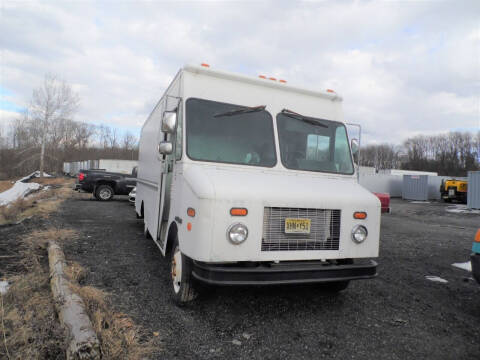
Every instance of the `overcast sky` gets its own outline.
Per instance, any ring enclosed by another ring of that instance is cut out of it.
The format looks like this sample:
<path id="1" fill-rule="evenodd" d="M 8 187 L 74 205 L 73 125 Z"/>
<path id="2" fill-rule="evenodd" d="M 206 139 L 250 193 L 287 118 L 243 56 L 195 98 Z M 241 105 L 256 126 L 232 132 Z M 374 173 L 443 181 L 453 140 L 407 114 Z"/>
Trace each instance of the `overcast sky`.
<path id="1" fill-rule="evenodd" d="M 233 1 L 145 2 L 115 1 L 94 2 L 76 1 L 1 1 L 0 24 L 0 125 L 15 117 L 28 104 L 33 88 L 40 86 L 45 73 L 52 73 L 72 84 L 81 97 L 81 106 L 75 119 L 99 124 L 103 123 L 139 133 L 140 127 L 179 68 L 186 63 L 197 64 L 207 62 L 213 68 L 255 76 L 262 74 L 283 78 L 292 84 L 314 89 L 332 88 L 343 96 L 345 120 L 362 124 L 367 142 L 400 142 L 410 135 L 438 133 L 453 130 L 480 130 L 480 1 L 415 1 L 353 2 Z"/>

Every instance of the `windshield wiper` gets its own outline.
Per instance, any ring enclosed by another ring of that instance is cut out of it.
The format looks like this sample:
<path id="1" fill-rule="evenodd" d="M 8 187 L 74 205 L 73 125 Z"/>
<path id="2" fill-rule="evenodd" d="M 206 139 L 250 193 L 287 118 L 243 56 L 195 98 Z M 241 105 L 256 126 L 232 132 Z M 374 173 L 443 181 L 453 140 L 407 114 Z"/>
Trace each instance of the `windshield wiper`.
<path id="1" fill-rule="evenodd" d="M 311 124 L 320 126 L 321 127 L 328 128 L 328 126 L 320 122 L 322 121 L 317 119 L 305 116 L 295 112 L 288 109 L 282 109 L 281 113 L 289 117 L 303 121 Z"/>
<path id="2" fill-rule="evenodd" d="M 259 105 L 261 106 L 249 107 L 241 107 L 241 108 L 229 111 L 223 113 L 215 114 L 214 117 L 231 116 L 239 114 L 254 112 L 265 110 L 266 106 L 267 105 Z"/>

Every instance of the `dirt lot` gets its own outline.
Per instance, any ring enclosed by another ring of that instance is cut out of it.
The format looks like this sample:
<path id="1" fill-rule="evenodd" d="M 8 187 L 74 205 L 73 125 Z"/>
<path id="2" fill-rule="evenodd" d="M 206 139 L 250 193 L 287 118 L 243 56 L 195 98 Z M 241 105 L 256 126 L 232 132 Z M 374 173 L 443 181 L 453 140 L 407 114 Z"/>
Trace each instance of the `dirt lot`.
<path id="1" fill-rule="evenodd" d="M 132 204 L 120 198 L 110 202 L 99 202 L 87 198 L 63 202 L 58 221 L 80 233 L 79 237 L 64 245 L 67 258 L 78 262 L 88 270 L 84 282 L 108 291 L 118 311 L 126 313 L 160 341 L 158 358 L 214 358 L 271 359 L 350 358 L 361 359 L 384 358 L 472 359 L 480 357 L 480 285 L 471 280 L 469 272 L 451 267 L 452 262 L 467 262 L 475 229 L 480 226 L 480 215 L 447 214 L 443 203 L 417 204 L 396 200 L 392 201 L 393 213 L 382 216 L 380 275 L 374 280 L 353 282 L 346 292 L 336 295 L 326 294 L 317 286 L 289 286 L 254 288 L 217 288 L 188 308 L 180 309 L 174 306 L 169 296 L 169 275 L 166 262 L 153 242 L 144 238 L 142 221 L 136 220 Z M 445 284 L 427 281 L 425 275 L 437 275 L 449 281 Z"/>

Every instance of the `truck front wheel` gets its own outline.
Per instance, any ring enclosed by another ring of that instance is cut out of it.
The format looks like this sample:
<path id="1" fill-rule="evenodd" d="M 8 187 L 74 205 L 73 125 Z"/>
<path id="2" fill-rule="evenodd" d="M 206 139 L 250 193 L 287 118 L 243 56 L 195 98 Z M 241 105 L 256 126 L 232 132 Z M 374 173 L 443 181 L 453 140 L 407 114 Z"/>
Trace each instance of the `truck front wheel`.
<path id="1" fill-rule="evenodd" d="M 193 300 L 197 297 L 197 293 L 194 287 L 192 272 L 192 260 L 181 253 L 178 242 L 178 237 L 174 242 L 170 256 L 170 264 L 172 287 L 171 287 L 174 300 L 177 305 L 181 306 Z"/>
<path id="2" fill-rule="evenodd" d="M 336 293 L 340 292 L 344 290 L 348 287 L 350 281 L 346 280 L 347 281 L 337 281 L 325 284 L 325 289 L 328 291 L 326 292 Z"/>
<path id="3" fill-rule="evenodd" d="M 101 185 L 96 188 L 95 195 L 96 198 L 101 201 L 108 201 L 112 199 L 114 195 L 114 192 L 112 187 L 108 185 Z"/>

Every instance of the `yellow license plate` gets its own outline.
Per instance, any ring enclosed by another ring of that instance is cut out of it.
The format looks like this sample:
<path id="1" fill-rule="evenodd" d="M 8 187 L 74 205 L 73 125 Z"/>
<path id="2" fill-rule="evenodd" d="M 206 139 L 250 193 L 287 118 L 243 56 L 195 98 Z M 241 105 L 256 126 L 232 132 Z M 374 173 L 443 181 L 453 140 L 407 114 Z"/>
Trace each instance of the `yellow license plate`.
<path id="1" fill-rule="evenodd" d="M 284 228 L 285 233 L 310 234 L 311 221 L 310 219 L 288 218 L 286 218 L 285 221 L 285 230 Z"/>

